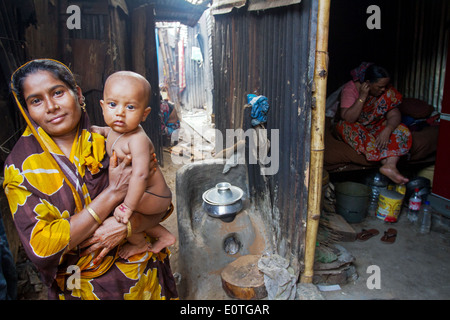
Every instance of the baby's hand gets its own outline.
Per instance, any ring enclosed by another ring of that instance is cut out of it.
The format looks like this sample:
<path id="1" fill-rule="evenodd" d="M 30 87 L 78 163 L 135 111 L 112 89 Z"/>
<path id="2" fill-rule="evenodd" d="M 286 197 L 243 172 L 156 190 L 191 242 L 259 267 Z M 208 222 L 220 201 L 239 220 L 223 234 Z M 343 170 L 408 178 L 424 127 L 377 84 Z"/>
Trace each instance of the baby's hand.
<path id="1" fill-rule="evenodd" d="M 118 222 L 126 224 L 131 215 L 132 215 L 133 211 L 127 207 L 123 202 L 122 204 L 117 207 L 116 208 L 114 212 L 114 216 Z"/>

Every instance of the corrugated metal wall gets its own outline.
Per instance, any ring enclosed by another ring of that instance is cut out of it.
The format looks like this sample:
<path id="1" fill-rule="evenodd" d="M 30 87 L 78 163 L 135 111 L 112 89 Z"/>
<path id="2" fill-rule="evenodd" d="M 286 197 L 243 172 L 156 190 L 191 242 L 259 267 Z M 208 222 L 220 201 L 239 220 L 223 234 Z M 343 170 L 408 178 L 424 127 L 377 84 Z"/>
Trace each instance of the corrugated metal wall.
<path id="1" fill-rule="evenodd" d="M 440 111 L 442 100 L 446 66 L 446 60 L 450 31 L 450 2 L 446 0 L 435 0 L 431 1 L 417 0 L 399 0 L 398 5 L 397 34 L 396 39 L 397 47 L 395 85 L 405 96 L 416 98 L 426 101 Z"/>
<path id="2" fill-rule="evenodd" d="M 225 130 L 238 128 L 250 120 L 243 118 L 243 110 L 246 103 L 246 95 L 254 92 L 268 97 L 270 108 L 268 115 L 267 129 L 279 129 L 279 142 L 272 139 L 271 144 L 279 143 L 279 172 L 272 176 L 261 176 L 259 165 L 249 165 L 249 177 L 251 197 L 262 210 L 267 225 L 273 227 L 273 239 L 277 246 L 278 253 L 291 259 L 294 264 L 299 263 L 298 258 L 303 254 L 304 236 L 304 224 L 307 212 L 307 184 L 310 153 L 310 119 L 311 97 L 314 63 L 317 5 L 316 1 L 310 0 L 297 5 L 263 11 L 247 12 L 245 8 L 235 9 L 229 14 L 215 16 L 215 28 L 213 40 L 214 84 L 214 103 L 213 107 L 216 117 L 216 127 L 225 135 Z"/>

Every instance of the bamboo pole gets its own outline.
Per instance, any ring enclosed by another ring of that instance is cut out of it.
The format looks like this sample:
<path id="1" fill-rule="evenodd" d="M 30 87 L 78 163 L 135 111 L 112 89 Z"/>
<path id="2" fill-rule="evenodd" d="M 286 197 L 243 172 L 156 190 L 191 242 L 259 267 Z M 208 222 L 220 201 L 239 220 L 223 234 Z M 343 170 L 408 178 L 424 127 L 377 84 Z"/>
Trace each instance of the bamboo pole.
<path id="1" fill-rule="evenodd" d="M 318 0 L 318 22 L 316 38 L 315 66 L 314 77 L 314 84 L 311 120 L 311 154 L 309 178 L 308 207 L 308 213 L 306 231 L 305 260 L 304 258 L 305 268 L 301 278 L 301 283 L 312 283 L 314 272 L 314 260 L 321 207 L 321 202 L 323 171 L 324 143 L 325 114 L 327 74 L 328 66 L 328 40 L 329 22 L 330 0 Z"/>

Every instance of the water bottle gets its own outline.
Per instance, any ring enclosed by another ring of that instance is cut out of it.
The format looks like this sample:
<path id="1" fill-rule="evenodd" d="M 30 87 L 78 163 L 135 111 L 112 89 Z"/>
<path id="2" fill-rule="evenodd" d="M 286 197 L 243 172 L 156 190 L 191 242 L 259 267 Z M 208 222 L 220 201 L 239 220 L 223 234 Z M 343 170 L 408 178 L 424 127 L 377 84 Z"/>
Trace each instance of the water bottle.
<path id="1" fill-rule="evenodd" d="M 368 184 L 371 188 L 372 191 L 370 196 L 369 199 L 368 207 L 367 211 L 369 215 L 375 216 L 376 214 L 380 192 L 380 190 L 385 189 L 387 188 L 388 182 L 384 175 L 380 174 L 381 173 L 376 173 L 368 182 Z"/>
<path id="2" fill-rule="evenodd" d="M 420 195 L 419 194 L 419 189 L 415 188 L 414 192 L 411 196 L 409 200 L 408 213 L 407 217 L 410 222 L 415 224 L 418 220 L 419 213 L 421 205 L 422 200 Z"/>
<path id="3" fill-rule="evenodd" d="M 431 214 L 432 216 L 430 203 L 429 201 L 425 201 L 425 202 L 421 207 L 420 222 L 419 229 L 419 233 L 426 234 L 430 232 L 431 226 Z"/>

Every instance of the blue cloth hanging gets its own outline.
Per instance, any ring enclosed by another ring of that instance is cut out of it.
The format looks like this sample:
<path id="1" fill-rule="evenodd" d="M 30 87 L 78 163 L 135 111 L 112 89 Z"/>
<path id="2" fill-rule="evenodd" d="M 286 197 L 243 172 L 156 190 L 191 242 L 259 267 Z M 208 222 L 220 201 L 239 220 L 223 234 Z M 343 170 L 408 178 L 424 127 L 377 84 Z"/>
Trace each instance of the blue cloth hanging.
<path id="1" fill-rule="evenodd" d="M 247 97 L 247 102 L 252 105 L 252 109 L 251 114 L 252 119 L 251 122 L 252 126 L 256 126 L 262 123 L 268 122 L 267 121 L 267 113 L 269 109 L 269 106 L 267 97 L 260 95 L 258 96 L 254 94 L 248 94 Z"/>

